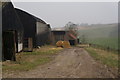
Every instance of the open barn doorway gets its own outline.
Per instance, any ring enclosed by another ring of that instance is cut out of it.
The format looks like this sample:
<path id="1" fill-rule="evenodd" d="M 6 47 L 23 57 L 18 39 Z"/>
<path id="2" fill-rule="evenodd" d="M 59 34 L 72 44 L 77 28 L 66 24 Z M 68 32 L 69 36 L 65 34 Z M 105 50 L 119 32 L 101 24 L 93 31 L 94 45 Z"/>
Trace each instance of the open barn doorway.
<path id="1" fill-rule="evenodd" d="M 75 45 L 75 40 L 69 40 L 70 44 L 71 45 Z"/>
<path id="2" fill-rule="evenodd" d="M 2 46 L 3 52 L 2 51 L 3 60 L 10 60 L 15 61 L 15 57 L 16 47 L 15 35 L 15 31 L 3 31 L 2 36 L 2 41 L 3 39 L 2 43 L 3 47 Z"/>

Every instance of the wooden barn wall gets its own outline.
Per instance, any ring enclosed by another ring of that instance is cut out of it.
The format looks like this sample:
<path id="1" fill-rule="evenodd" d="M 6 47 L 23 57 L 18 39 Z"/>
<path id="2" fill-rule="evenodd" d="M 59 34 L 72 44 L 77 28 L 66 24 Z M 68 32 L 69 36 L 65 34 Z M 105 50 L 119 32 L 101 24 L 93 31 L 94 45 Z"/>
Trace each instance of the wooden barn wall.
<path id="1" fill-rule="evenodd" d="M 63 41 L 66 40 L 64 41 L 74 40 L 76 45 L 77 43 L 77 39 L 74 39 L 69 36 L 69 31 L 51 31 L 51 39 L 52 37 L 51 41 L 52 39 L 52 44 L 55 45 L 57 41 L 61 40 Z"/>
<path id="2" fill-rule="evenodd" d="M 16 35 L 16 42 L 17 52 L 21 51 L 23 47 L 22 44 L 23 46 L 23 28 L 18 16 L 16 13 L 16 12 L 11 2 L 7 2 L 6 2 L 4 7 L 3 5 L 2 12 L 2 31 L 15 30 L 17 32 Z"/>
<path id="3" fill-rule="evenodd" d="M 60 40 L 65 41 L 63 40 L 68 41 L 69 36 L 68 38 L 68 32 L 64 31 L 52 31 L 51 33 L 52 43 L 53 45 L 57 43 L 56 42 Z"/>
<path id="4" fill-rule="evenodd" d="M 24 28 L 24 38 L 29 38 L 30 36 L 33 40 L 33 45 L 35 48 L 36 44 L 36 21 L 32 16 L 25 12 L 21 10 L 17 9 L 16 10 L 16 11 L 19 16 Z"/>
<path id="5" fill-rule="evenodd" d="M 45 44 L 49 44 L 50 42 L 50 29 L 48 25 L 46 24 L 44 24 L 40 22 L 36 22 L 37 28 L 36 27 L 37 31 L 37 43 L 36 41 L 37 46 L 41 46 Z"/>

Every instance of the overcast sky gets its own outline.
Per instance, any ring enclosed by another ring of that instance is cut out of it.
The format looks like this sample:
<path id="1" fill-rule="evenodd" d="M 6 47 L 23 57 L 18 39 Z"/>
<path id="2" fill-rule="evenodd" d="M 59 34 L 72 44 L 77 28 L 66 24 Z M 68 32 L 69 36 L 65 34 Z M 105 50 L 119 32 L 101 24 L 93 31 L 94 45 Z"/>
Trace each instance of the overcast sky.
<path id="1" fill-rule="evenodd" d="M 118 7 L 117 2 L 73 2 L 75 3 L 71 2 L 13 2 L 14 6 L 25 11 L 30 13 L 40 18 L 51 25 L 51 27 L 63 27 L 66 23 L 70 21 L 76 23 L 80 23 L 78 24 L 83 23 L 93 24 L 102 23 L 104 24 L 109 23 L 116 23 L 118 19 L 117 20 L 118 14 Z"/>

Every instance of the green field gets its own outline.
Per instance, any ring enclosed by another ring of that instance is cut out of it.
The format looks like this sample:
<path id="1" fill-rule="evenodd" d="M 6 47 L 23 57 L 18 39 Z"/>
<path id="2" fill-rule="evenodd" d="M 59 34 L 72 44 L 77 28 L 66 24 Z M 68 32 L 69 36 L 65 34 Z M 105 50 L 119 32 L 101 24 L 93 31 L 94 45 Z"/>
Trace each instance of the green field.
<path id="1" fill-rule="evenodd" d="M 118 50 L 118 38 L 98 38 L 96 39 L 92 39 L 87 41 L 87 42 L 92 44 L 96 44 L 104 48 L 110 48 L 116 50 Z"/>
<path id="2" fill-rule="evenodd" d="M 118 26 L 115 24 L 110 24 L 112 25 L 108 24 L 103 24 L 105 25 L 101 25 L 97 26 L 97 25 L 87 27 L 86 29 L 82 29 L 78 31 L 79 36 L 82 43 L 88 43 L 95 44 L 104 48 L 108 48 L 109 47 L 111 49 L 118 50 Z"/>

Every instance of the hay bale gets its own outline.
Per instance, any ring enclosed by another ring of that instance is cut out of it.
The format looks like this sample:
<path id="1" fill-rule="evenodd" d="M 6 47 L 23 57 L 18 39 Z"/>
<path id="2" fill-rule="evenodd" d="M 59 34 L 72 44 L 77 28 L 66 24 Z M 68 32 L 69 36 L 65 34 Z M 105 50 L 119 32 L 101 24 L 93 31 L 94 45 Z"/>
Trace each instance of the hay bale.
<path id="1" fill-rule="evenodd" d="M 71 47 L 69 41 L 63 41 L 63 47 L 66 48 L 70 48 Z"/>
<path id="2" fill-rule="evenodd" d="M 58 41 L 56 44 L 57 47 L 63 47 L 62 44 L 63 46 L 63 41 Z"/>
<path id="3" fill-rule="evenodd" d="M 70 48 L 71 47 L 69 41 L 58 41 L 56 44 L 57 47 Z"/>

